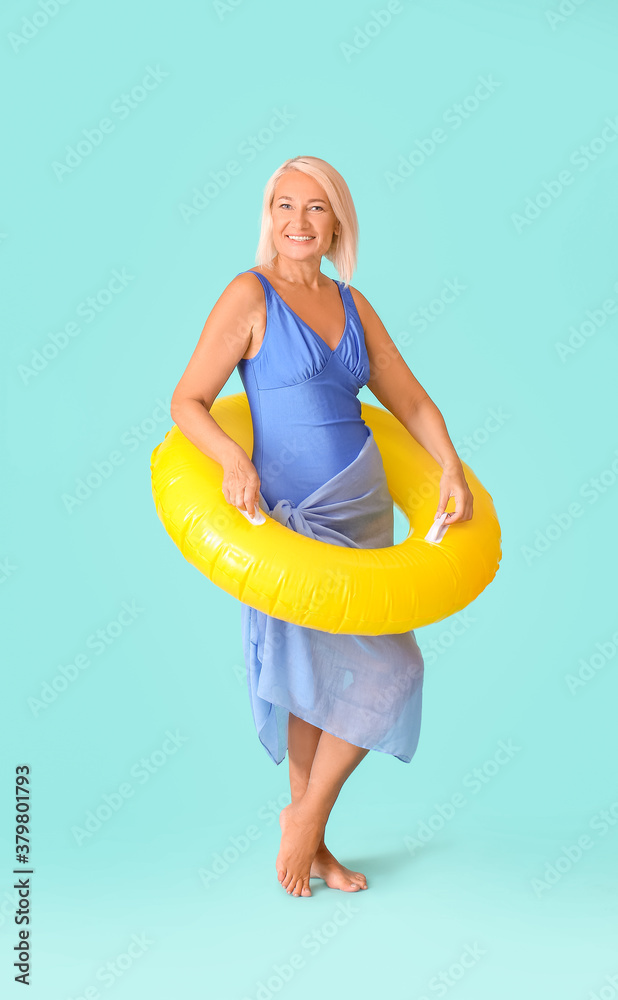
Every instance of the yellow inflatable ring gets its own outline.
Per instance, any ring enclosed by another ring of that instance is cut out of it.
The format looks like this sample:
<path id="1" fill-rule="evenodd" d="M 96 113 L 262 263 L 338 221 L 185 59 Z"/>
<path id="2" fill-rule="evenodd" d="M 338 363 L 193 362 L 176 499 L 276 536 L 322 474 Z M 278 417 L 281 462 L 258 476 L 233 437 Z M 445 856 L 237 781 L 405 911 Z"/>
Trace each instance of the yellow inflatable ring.
<path id="1" fill-rule="evenodd" d="M 463 609 L 480 594 L 496 575 L 501 557 L 500 529 L 492 498 L 465 463 L 465 475 L 474 498 L 473 518 L 449 527 L 440 543 L 423 540 L 434 520 L 439 500 L 440 467 L 389 411 L 362 402 L 362 417 L 372 430 L 383 461 L 390 495 L 411 524 L 406 540 L 389 547 L 371 549 L 340 546 L 310 538 L 266 516 L 266 523 L 255 527 L 222 495 L 223 468 L 187 440 L 175 424 L 151 454 L 152 490 L 158 516 L 186 559 L 212 582 L 242 602 L 279 619 L 328 632 L 371 635 L 400 633 L 436 622 Z M 247 396 L 241 393 L 217 399 L 210 411 L 219 426 L 251 456 L 254 436 Z"/>

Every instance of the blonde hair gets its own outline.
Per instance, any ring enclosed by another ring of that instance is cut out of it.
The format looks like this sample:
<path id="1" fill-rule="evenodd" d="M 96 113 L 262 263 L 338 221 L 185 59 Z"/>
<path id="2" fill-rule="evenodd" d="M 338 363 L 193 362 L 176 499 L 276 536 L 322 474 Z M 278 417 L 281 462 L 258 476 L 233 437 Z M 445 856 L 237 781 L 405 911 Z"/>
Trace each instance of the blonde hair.
<path id="1" fill-rule="evenodd" d="M 323 159 L 311 156 L 298 156 L 286 160 L 269 179 L 264 190 L 261 228 L 255 261 L 256 265 L 269 268 L 273 266 L 271 262 L 277 252 L 273 239 L 273 229 L 271 211 L 276 185 L 281 176 L 289 170 L 295 169 L 307 174 L 320 184 L 325 191 L 334 213 L 339 223 L 340 233 L 334 236 L 329 249 L 325 255 L 333 264 L 345 286 L 348 286 L 357 263 L 358 234 L 358 221 L 353 201 L 348 187 L 344 179 L 333 166 Z"/>

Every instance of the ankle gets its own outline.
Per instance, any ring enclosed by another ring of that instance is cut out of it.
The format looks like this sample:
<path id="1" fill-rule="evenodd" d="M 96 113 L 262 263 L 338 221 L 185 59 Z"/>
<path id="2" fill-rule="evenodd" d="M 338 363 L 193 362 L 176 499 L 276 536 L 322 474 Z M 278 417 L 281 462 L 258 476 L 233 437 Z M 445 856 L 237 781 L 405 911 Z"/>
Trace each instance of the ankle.
<path id="1" fill-rule="evenodd" d="M 325 808 L 323 803 L 313 801 L 309 796 L 306 795 L 294 805 L 294 812 L 297 819 L 302 823 L 321 830 L 323 840 L 326 824 L 329 816 L 330 810 Z"/>
<path id="2" fill-rule="evenodd" d="M 296 806 L 301 802 L 307 790 L 308 784 L 308 776 L 306 781 L 300 778 L 291 783 L 290 790 L 291 805 Z"/>

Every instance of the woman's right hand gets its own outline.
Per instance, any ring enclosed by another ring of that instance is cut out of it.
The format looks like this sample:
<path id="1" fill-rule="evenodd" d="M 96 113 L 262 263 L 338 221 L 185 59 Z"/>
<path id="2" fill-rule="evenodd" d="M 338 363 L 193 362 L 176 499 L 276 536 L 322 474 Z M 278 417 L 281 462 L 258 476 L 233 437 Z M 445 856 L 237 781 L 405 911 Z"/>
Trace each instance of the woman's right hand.
<path id="1" fill-rule="evenodd" d="M 256 468 L 242 448 L 223 464 L 223 474 L 222 491 L 227 502 L 246 512 L 253 517 L 258 511 L 259 501 L 260 480 Z"/>

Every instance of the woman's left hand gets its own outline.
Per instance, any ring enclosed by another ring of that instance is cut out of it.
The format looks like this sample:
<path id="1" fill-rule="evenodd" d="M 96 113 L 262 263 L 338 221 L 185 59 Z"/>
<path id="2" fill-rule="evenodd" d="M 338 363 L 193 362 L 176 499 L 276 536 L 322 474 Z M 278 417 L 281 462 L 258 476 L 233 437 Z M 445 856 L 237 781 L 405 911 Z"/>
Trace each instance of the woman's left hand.
<path id="1" fill-rule="evenodd" d="M 440 480 L 440 502 L 435 517 L 439 518 L 444 512 L 451 496 L 455 498 L 455 511 L 449 513 L 444 523 L 450 525 L 458 521 L 471 520 L 473 513 L 473 496 L 465 479 L 463 468 L 450 470 L 444 470 Z"/>

